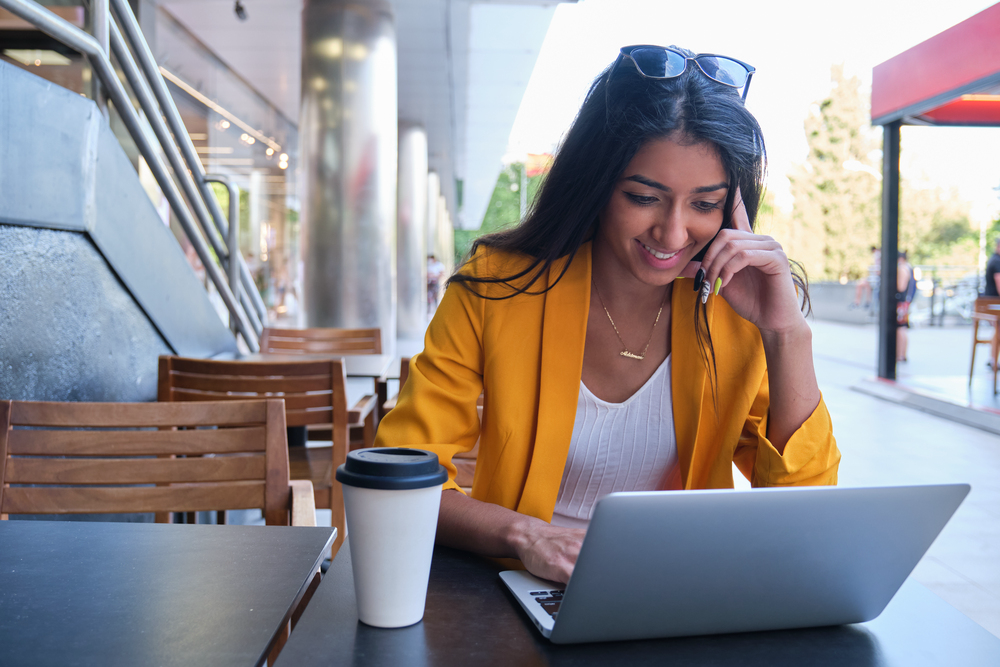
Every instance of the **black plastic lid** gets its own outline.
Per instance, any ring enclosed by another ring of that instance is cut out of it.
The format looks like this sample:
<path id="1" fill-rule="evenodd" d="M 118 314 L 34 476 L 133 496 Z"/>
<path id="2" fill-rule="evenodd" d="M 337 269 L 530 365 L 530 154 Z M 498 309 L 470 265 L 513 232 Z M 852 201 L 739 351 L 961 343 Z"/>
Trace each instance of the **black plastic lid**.
<path id="1" fill-rule="evenodd" d="M 440 465 L 436 454 L 423 450 L 407 448 L 370 448 L 348 452 L 346 463 L 336 469 L 336 479 L 343 484 L 363 488 L 397 490 L 419 489 L 441 485 L 448 479 L 447 469 Z"/>

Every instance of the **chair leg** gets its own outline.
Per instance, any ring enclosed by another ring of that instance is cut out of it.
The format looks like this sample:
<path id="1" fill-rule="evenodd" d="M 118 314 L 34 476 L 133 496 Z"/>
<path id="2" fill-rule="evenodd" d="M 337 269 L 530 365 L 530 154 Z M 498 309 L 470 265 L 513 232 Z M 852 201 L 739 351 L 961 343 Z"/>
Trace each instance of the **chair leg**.
<path id="1" fill-rule="evenodd" d="M 337 529 L 337 535 L 333 543 L 331 551 L 331 559 L 335 558 L 346 536 L 346 515 L 345 511 L 342 487 L 340 483 L 333 479 L 330 494 L 331 525 Z"/>
<path id="2" fill-rule="evenodd" d="M 993 377 L 993 392 L 995 396 L 997 393 L 998 356 L 1000 354 L 1000 323 L 997 323 L 991 343 L 991 353 Z"/>
<path id="3" fill-rule="evenodd" d="M 273 666 L 284 645 L 286 644 L 290 634 L 290 629 L 291 621 L 285 623 L 275 640 L 269 653 L 267 663 Z"/>

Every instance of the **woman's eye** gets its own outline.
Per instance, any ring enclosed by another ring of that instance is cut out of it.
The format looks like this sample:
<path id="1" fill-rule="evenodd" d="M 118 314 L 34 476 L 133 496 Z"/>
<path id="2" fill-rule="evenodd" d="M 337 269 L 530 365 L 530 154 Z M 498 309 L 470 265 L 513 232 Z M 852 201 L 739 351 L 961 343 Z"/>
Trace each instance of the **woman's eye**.
<path id="1" fill-rule="evenodd" d="M 720 209 L 722 205 L 721 202 L 709 202 L 701 201 L 694 203 L 694 207 L 698 210 L 704 212 L 711 212 Z"/>
<path id="2" fill-rule="evenodd" d="M 658 198 L 654 196 L 648 196 L 625 192 L 626 196 L 633 202 L 639 205 L 643 205 L 644 206 L 653 204 L 657 202 Z"/>

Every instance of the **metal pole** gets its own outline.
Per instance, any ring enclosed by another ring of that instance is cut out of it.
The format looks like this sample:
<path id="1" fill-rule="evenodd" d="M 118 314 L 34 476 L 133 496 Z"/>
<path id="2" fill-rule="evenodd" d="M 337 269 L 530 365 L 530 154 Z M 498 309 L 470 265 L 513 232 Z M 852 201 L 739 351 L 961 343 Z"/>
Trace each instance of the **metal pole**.
<path id="1" fill-rule="evenodd" d="M 883 127 L 882 234 L 879 325 L 878 372 L 880 379 L 896 380 L 896 302 L 898 247 L 899 195 L 900 122 L 896 121 Z"/>
<path id="2" fill-rule="evenodd" d="M 211 212 L 211 217 L 220 233 L 226 236 L 228 225 L 216 200 L 205 180 L 203 167 L 173 99 L 168 90 L 140 28 L 126 0 L 113 0 L 112 9 L 121 25 L 122 30 L 136 56 L 137 63 L 144 73 L 160 106 L 167 123 L 173 134 L 203 201 Z M 261 332 L 260 320 L 266 320 L 266 309 L 243 257 L 238 253 L 237 257 L 243 289 L 240 296 L 244 306 L 248 300 L 256 316 L 250 315 L 257 333 Z"/>
<path id="3" fill-rule="evenodd" d="M 91 18 L 93 35 L 106 57 L 110 55 L 109 13 L 108 0 L 91 0 Z M 104 116 L 108 117 L 107 96 L 103 90 L 99 78 L 95 77 L 91 82 L 92 86 L 93 98 Z"/>
<path id="4" fill-rule="evenodd" d="M 179 154 L 174 148 L 173 140 L 158 110 L 156 102 L 148 85 L 136 65 L 117 26 L 112 23 L 111 30 L 113 51 L 118 60 L 124 74 L 139 102 L 141 108 L 147 111 L 146 116 L 183 191 L 186 198 L 191 204 L 200 227 L 211 244 L 214 251 L 224 265 L 228 262 L 229 253 L 217 229 L 213 224 L 203 201 L 197 192 L 190 174 L 191 165 L 184 165 Z M 183 135 L 188 136 L 185 128 Z"/>
<path id="5" fill-rule="evenodd" d="M 206 182 L 216 182 L 225 186 L 228 191 L 228 220 L 229 224 L 227 238 L 227 245 L 230 258 L 240 255 L 238 239 L 239 229 L 239 202 L 240 194 L 239 189 L 227 176 L 219 174 L 206 174 L 205 178 Z M 227 276 L 230 287 L 235 293 L 239 288 L 240 276 L 239 263 L 235 261 L 230 261 L 227 266 Z M 236 323 L 234 318 L 230 315 L 230 327 L 232 331 L 236 332 Z"/>

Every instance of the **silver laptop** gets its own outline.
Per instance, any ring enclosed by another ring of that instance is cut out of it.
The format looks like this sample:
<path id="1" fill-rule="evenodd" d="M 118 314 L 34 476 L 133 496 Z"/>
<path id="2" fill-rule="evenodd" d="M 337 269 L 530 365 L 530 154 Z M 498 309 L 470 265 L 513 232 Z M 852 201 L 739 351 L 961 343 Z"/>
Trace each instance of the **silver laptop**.
<path id="1" fill-rule="evenodd" d="M 675 492 L 612 493 L 598 502 L 569 585 L 564 587 L 520 571 L 503 571 L 499 575 L 541 632 L 555 644 L 669 637 L 835 625 L 868 621 L 880 614 L 969 492 L 969 484 L 868 488 L 813 487 Z"/>

